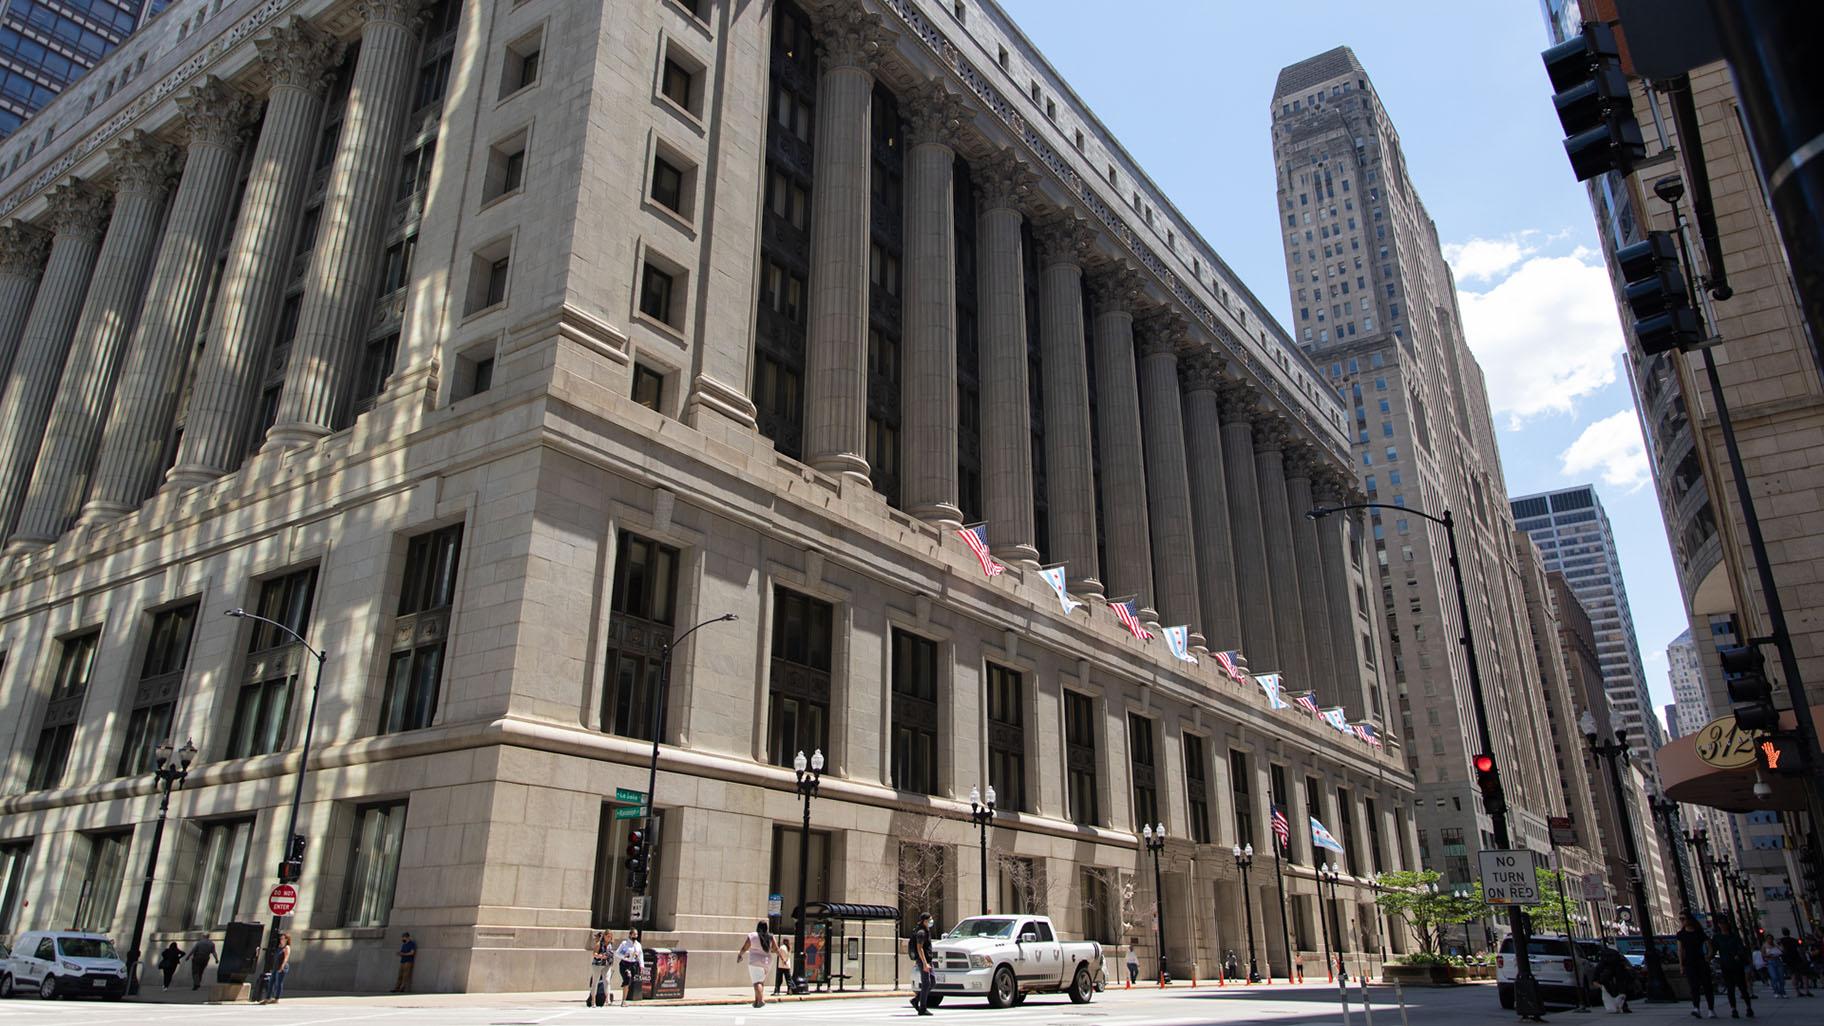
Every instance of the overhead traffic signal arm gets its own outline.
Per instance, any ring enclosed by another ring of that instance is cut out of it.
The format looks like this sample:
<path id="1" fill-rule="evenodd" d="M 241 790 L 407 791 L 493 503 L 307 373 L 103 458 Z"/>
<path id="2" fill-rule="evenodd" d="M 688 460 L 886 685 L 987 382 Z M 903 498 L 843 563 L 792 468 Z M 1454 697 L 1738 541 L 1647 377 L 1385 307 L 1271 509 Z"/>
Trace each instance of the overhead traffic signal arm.
<path id="1" fill-rule="evenodd" d="M 1578 181 L 1587 180 L 1611 170 L 1626 170 L 1645 156 L 1644 140 L 1633 112 L 1626 76 L 1621 67 L 1618 47 L 1612 28 L 1601 22 L 1588 22 L 1578 35 L 1543 52 L 1542 57 L 1554 91 L 1554 104 L 1567 139 L 1563 143 Z"/>

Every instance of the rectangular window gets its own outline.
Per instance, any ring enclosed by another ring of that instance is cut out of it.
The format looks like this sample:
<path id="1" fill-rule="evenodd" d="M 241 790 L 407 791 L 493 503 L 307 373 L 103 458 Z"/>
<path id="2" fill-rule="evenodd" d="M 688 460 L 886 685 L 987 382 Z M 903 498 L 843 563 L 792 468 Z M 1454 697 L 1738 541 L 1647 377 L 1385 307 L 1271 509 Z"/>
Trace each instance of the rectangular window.
<path id="1" fill-rule="evenodd" d="M 1027 811 L 1024 765 L 1025 750 L 1023 688 L 1022 675 L 1018 672 L 989 662 L 985 679 L 988 723 L 989 783 L 997 791 L 997 807 L 1009 811 Z"/>
<path id="2" fill-rule="evenodd" d="M 632 918 L 626 858 L 630 832 L 639 825 L 639 821 L 614 818 L 614 809 L 625 806 L 612 802 L 602 802 L 599 816 L 592 892 L 590 925 L 592 929 L 623 929 L 638 925 Z M 648 907 L 660 900 L 662 858 L 652 858 L 646 872 Z M 648 851 L 658 853 L 665 811 L 657 808 L 645 823 Z"/>
<path id="3" fill-rule="evenodd" d="M 432 140 L 406 154 L 402 160 L 396 196 L 395 200 L 403 200 L 427 189 L 436 150 L 436 141 Z"/>
<path id="4" fill-rule="evenodd" d="M 1299 847 L 1292 839 L 1302 836 L 1304 832 L 1291 829 L 1293 816 L 1289 800 L 1285 767 L 1278 764 L 1270 764 L 1270 799 L 1288 820 L 1289 836 L 1286 853 L 1287 860 L 1295 865 L 1300 864 Z M 1278 844 L 1276 835 L 1273 843 Z"/>
<path id="5" fill-rule="evenodd" d="M 1235 845 L 1242 846 L 1251 844 L 1254 840 L 1252 812 L 1251 783 L 1247 754 L 1231 750 L 1230 755 L 1230 771 L 1232 796 L 1234 811 Z"/>
<path id="6" fill-rule="evenodd" d="M 692 73 L 677 61 L 667 57 L 664 61 L 662 74 L 661 93 L 680 107 L 687 111 L 691 109 Z"/>
<path id="7" fill-rule="evenodd" d="M 833 605 L 783 588 L 776 588 L 771 651 L 770 677 L 769 758 L 774 765 L 790 766 L 799 751 L 808 756 L 828 748 L 828 723 L 831 687 Z"/>
<path id="8" fill-rule="evenodd" d="M 618 538 L 614 583 L 611 598 L 610 645 L 605 664 L 609 676 L 604 686 L 600 721 L 605 732 L 647 740 L 654 738 L 662 657 L 673 636 L 674 600 L 679 552 L 675 548 L 623 531 Z"/>
<path id="9" fill-rule="evenodd" d="M 807 838 L 802 837 L 799 827 L 777 824 L 773 826 L 771 866 L 768 894 L 781 894 L 784 920 L 791 921 L 802 897 L 810 901 L 824 900 L 829 893 L 829 877 L 831 838 L 829 832 L 812 830 Z M 799 890 L 799 867 L 801 863 L 801 843 L 809 852 L 805 861 L 805 896 Z"/>
<path id="10" fill-rule="evenodd" d="M 1189 832 L 1193 843 L 1206 844 L 1211 842 L 1208 809 L 1208 790 L 1203 738 L 1192 734 L 1184 734 L 1183 747 L 1189 818 Z"/>
<path id="11" fill-rule="evenodd" d="M 1111 879 L 1117 871 L 1085 866 L 1081 871 L 1081 889 L 1080 900 L 1084 913 L 1083 934 L 1085 939 L 1107 944 L 1118 943 L 1117 925 L 1120 910 L 1115 905 L 1116 884 Z"/>
<path id="12" fill-rule="evenodd" d="M 1099 795 L 1095 703 L 1093 697 L 1066 690 L 1064 694 L 1065 740 L 1069 810 L 1071 820 L 1079 825 L 1092 826 L 1099 824 Z"/>
<path id="13" fill-rule="evenodd" d="M 380 337 L 371 339 L 365 344 L 355 386 L 355 396 L 359 413 L 372 408 L 373 402 L 384 390 L 394 367 L 399 339 L 399 333 L 395 331 Z"/>
<path id="14" fill-rule="evenodd" d="M 662 401 L 664 378 L 660 372 L 643 364 L 635 363 L 632 381 L 632 397 L 635 402 L 652 410 L 662 412 Z"/>
<path id="15" fill-rule="evenodd" d="M 892 633 L 892 714 L 891 777 L 893 786 L 899 790 L 935 794 L 938 786 L 938 741 L 940 720 L 937 700 L 938 678 L 938 646 L 936 642 L 896 629 Z"/>
<path id="16" fill-rule="evenodd" d="M 900 914 L 900 936 L 910 936 L 920 912 L 930 911 L 939 922 L 944 920 L 945 888 L 949 849 L 945 845 L 923 841 L 902 841 L 898 842 L 897 891 Z"/>
<path id="17" fill-rule="evenodd" d="M 340 923 L 343 927 L 385 927 L 390 914 L 398 871 L 408 803 L 403 800 L 359 806 L 356 811 L 354 832 L 341 908 Z"/>
<path id="18" fill-rule="evenodd" d="M 72 928 L 79 931 L 107 933 L 111 931 L 115 919 L 132 831 L 125 830 L 103 833 L 85 834 L 89 848 Z"/>
<path id="19" fill-rule="evenodd" d="M 201 823 L 201 835 L 185 924 L 187 930 L 215 930 L 236 919 L 240 906 L 255 819 L 247 818 Z"/>
<path id="20" fill-rule="evenodd" d="M 291 635 L 262 621 L 251 621 L 247 660 L 229 738 L 227 758 L 241 758 L 278 751 L 285 745 L 294 680 L 308 655 Z M 314 567 L 263 581 L 255 613 L 285 625 L 302 637 L 308 629 L 316 572 Z"/>
<path id="21" fill-rule="evenodd" d="M 46 710 L 28 777 L 27 791 L 56 787 L 63 779 L 93 664 L 100 633 L 96 630 L 63 639 L 57 667 L 52 683 Z"/>
<path id="22" fill-rule="evenodd" d="M 671 324 L 673 276 L 650 263 L 644 265 L 640 297 L 640 311 L 647 316 L 663 323 Z"/>
<path id="23" fill-rule="evenodd" d="M 1132 765 L 1135 828 L 1160 822 L 1158 802 L 1153 720 L 1129 713 L 1128 719 L 1130 760 Z"/>
<path id="24" fill-rule="evenodd" d="M 116 765 L 116 776 L 130 776 L 152 771 L 156 764 L 154 751 L 159 744 L 171 739 L 170 734 L 175 703 L 181 687 L 199 604 L 193 602 L 153 614 L 151 629 L 127 724 L 126 739 Z"/>
<path id="25" fill-rule="evenodd" d="M 25 888 L 29 873 L 32 844 L 30 840 L 0 844 L 0 935 L 12 935 L 15 931 L 17 915 L 22 906 Z"/>
<path id="26" fill-rule="evenodd" d="M 1370 854 L 1373 871 L 1377 876 L 1385 871 L 1385 859 L 1380 828 L 1380 820 L 1375 800 L 1367 797 L 1364 801 L 1364 814 L 1367 824 Z"/>
<path id="27" fill-rule="evenodd" d="M 378 732 L 385 733 L 430 727 L 437 709 L 463 526 L 457 524 L 411 538 L 408 549 Z"/>
<path id="28" fill-rule="evenodd" d="M 1348 790 L 1337 788 L 1338 811 L 1338 837 L 1344 846 L 1343 861 L 1346 872 L 1353 876 L 1359 875 L 1353 826 L 1354 817 L 1352 796 Z"/>
<path id="29" fill-rule="evenodd" d="M 654 200 L 674 212 L 683 213 L 683 192 L 684 172 L 663 156 L 659 155 L 654 157 L 651 194 Z"/>
<path id="30" fill-rule="evenodd" d="M 999 901 L 993 906 L 996 912 L 1005 915 L 1043 915 L 1045 906 L 1044 875 L 1040 863 L 1035 859 L 996 853 L 999 866 Z"/>

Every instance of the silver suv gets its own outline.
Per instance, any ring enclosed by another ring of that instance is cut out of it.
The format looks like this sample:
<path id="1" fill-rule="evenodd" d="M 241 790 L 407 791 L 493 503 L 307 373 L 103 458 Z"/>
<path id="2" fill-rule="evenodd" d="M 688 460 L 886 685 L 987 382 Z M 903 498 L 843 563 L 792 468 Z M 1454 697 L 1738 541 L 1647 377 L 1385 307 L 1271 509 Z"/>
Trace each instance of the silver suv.
<path id="1" fill-rule="evenodd" d="M 125 996 L 128 988 L 127 969 L 110 938 L 100 934 L 65 931 L 31 931 L 23 934 L 16 941 L 10 956 L 0 963 L 0 996 L 13 997 L 18 991 L 35 989 L 41 998 L 92 996 L 118 1000 Z"/>

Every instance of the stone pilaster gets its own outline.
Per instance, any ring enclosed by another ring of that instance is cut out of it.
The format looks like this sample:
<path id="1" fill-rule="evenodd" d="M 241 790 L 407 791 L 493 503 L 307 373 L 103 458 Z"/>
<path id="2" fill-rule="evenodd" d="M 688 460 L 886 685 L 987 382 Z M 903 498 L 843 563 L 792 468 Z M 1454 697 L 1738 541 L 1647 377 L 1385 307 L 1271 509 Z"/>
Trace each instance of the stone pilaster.
<path id="1" fill-rule="evenodd" d="M 54 188 L 49 198 L 52 237 L 48 259 L 22 332 L 4 396 L 0 396 L 0 531 L 10 532 L 23 502 L 88 288 L 109 211 L 108 199 L 72 177 Z"/>
<path id="2" fill-rule="evenodd" d="M 1204 645 L 1197 585 L 1197 562 L 1193 534 L 1182 412 L 1178 378 L 1178 351 L 1186 345 L 1184 320 L 1167 310 L 1156 310 L 1142 320 L 1139 327 L 1141 356 L 1139 369 L 1145 437 L 1144 452 L 1159 623 L 1166 626 L 1189 625 L 1192 645 Z"/>
<path id="3" fill-rule="evenodd" d="M 1304 515 L 1314 506 L 1312 477 L 1322 458 L 1305 445 L 1293 445 L 1285 450 L 1286 488 L 1303 628 L 1303 649 L 1310 678 L 1307 686 L 1317 689 L 1329 704 L 1336 704 L 1337 682 L 1330 620 L 1316 523 Z M 1338 629 L 1351 630 L 1348 621 L 1334 625 Z"/>
<path id="4" fill-rule="evenodd" d="M 1034 520 L 1031 423 L 1020 205 L 1035 176 L 1009 151 L 1003 151 L 974 173 L 978 211 L 978 311 L 981 390 L 983 492 L 991 549 L 1004 561 L 1037 566 Z"/>
<path id="5" fill-rule="evenodd" d="M 12 221 L 0 226 L 0 390 L 4 389 L 19 342 L 32 306 L 33 299 L 49 246 L 48 235 L 24 222 Z"/>
<path id="6" fill-rule="evenodd" d="M 1352 716 L 1359 717 L 1368 713 L 1361 670 L 1362 658 L 1356 647 L 1356 618 L 1351 599 L 1350 573 L 1351 559 L 1346 539 L 1346 518 L 1354 516 L 1354 512 L 1328 516 L 1314 522 L 1321 561 L 1328 620 L 1331 625 L 1332 663 L 1338 682 L 1337 702 L 1342 703 Z M 1349 492 L 1354 481 L 1332 467 L 1313 473 L 1312 484 L 1314 505 L 1329 507 L 1350 501 Z"/>
<path id="7" fill-rule="evenodd" d="M 904 177 L 904 275 L 901 426 L 904 506 L 908 513 L 947 528 L 961 527 L 957 456 L 958 421 L 956 368 L 957 314 L 955 298 L 954 169 L 956 134 L 970 114 L 960 97 L 933 82 L 902 105 L 908 124 Z"/>
<path id="8" fill-rule="evenodd" d="M 869 273 L 871 230 L 871 101 L 874 82 L 872 70 L 887 36 L 877 18 L 854 5 L 830 13 L 817 27 L 824 57 L 818 92 L 811 227 L 812 231 L 809 318 L 807 327 L 804 455 L 807 463 L 824 472 L 868 486 L 869 466 L 866 456 Z"/>
<path id="9" fill-rule="evenodd" d="M 235 468 L 247 452 L 255 385 L 283 296 L 303 191 L 308 180 L 329 71 L 341 48 L 300 18 L 293 18 L 254 42 L 272 85 L 214 311 L 209 346 L 199 355 L 183 439 L 167 484 L 180 488 L 200 484 Z"/>
<path id="10" fill-rule="evenodd" d="M 1095 236 L 1086 221 L 1067 215 L 1039 225 L 1033 233 L 1040 252 L 1040 336 L 1050 559 L 1065 563 L 1068 586 L 1074 593 L 1099 596 L 1104 592 L 1097 555 L 1094 465 L 1088 393 L 1082 262 Z"/>
<path id="11" fill-rule="evenodd" d="M 209 75 L 179 102 L 189 133 L 187 154 L 141 311 L 102 440 L 89 499 L 82 512 L 84 522 L 104 521 L 131 511 L 153 491 L 161 472 L 194 334 L 205 299 L 215 247 L 232 200 L 239 151 L 252 105 L 250 97 Z"/>
<path id="12" fill-rule="evenodd" d="M 1268 575 L 1272 582 L 1272 610 L 1274 622 L 1276 669 L 1285 674 L 1289 686 L 1306 687 L 1312 682 L 1304 652 L 1305 635 L 1283 462 L 1283 450 L 1289 436 L 1286 426 L 1276 415 L 1257 420 L 1253 425 L 1256 473 Z"/>
<path id="13" fill-rule="evenodd" d="M 1219 392 L 1226 491 L 1236 571 L 1242 647 L 1253 666 L 1268 670 L 1267 662 L 1276 660 L 1278 647 L 1271 596 L 1276 582 L 1270 579 L 1265 549 L 1259 484 L 1257 480 L 1252 421 L 1261 414 L 1251 388 L 1237 380 L 1223 384 Z"/>
<path id="14" fill-rule="evenodd" d="M 1101 269 L 1089 279 L 1094 316 L 1092 345 L 1098 394 L 1096 414 L 1100 451 L 1100 487 L 1105 552 L 1104 581 L 1109 598 L 1135 597 L 1143 610 L 1152 611 L 1154 589 L 1147 493 L 1132 316 L 1141 291 L 1139 277 L 1125 268 Z"/>
<path id="15" fill-rule="evenodd" d="M 125 349 L 145 292 L 145 278 L 159 239 L 159 230 L 175 160 L 171 149 L 136 130 L 110 151 L 115 190 L 113 213 L 98 255 L 63 377 L 48 422 L 41 450 L 11 544 L 33 548 L 56 540 L 76 513 L 87 483 Z"/>
<path id="16" fill-rule="evenodd" d="M 1216 358 L 1206 352 L 1179 359 L 1183 388 L 1184 442 L 1188 471 L 1202 622 L 1208 648 L 1219 651 L 1242 647 L 1237 592 L 1236 573 L 1225 481 L 1218 394 L 1222 381 Z"/>
<path id="17" fill-rule="evenodd" d="M 325 192 L 319 236 L 312 254 L 279 409 L 266 445 L 275 449 L 305 444 L 336 430 L 349 388 L 358 340 L 369 321 L 385 217 L 392 201 L 404 120 L 409 111 L 418 47 L 416 19 L 421 0 L 361 0 L 355 6 L 365 19 L 341 138 Z"/>

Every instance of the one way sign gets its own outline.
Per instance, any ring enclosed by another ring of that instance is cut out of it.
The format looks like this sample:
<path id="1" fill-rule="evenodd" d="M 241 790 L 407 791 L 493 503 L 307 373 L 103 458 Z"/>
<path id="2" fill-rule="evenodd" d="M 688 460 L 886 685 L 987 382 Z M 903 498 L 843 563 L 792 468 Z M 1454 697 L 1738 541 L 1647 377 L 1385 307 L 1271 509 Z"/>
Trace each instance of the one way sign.
<path id="1" fill-rule="evenodd" d="M 1479 852 L 1481 880 L 1484 900 L 1487 904 L 1500 906 L 1537 904 L 1541 900 L 1537 882 L 1536 869 L 1541 863 L 1539 853 L 1526 849 L 1514 850 L 1487 850 Z"/>

